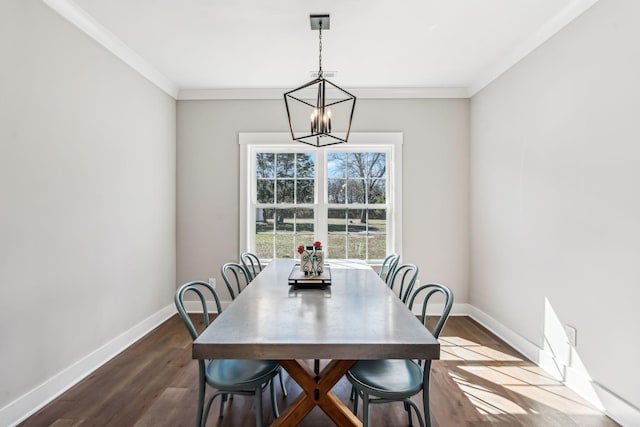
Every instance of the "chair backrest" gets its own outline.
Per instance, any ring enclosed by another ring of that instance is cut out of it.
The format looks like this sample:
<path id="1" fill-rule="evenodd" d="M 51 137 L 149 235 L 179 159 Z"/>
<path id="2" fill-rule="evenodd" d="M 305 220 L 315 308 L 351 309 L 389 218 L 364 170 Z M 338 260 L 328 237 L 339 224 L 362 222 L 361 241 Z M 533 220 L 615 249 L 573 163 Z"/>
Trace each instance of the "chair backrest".
<path id="1" fill-rule="evenodd" d="M 233 301 L 251 281 L 249 274 L 245 269 L 243 265 L 238 263 L 229 262 L 224 264 L 221 268 L 221 273 Z"/>
<path id="2" fill-rule="evenodd" d="M 241 262 L 249 276 L 249 280 L 252 281 L 262 270 L 262 266 L 258 257 L 256 254 L 249 252 L 242 253 L 240 258 Z"/>
<path id="3" fill-rule="evenodd" d="M 394 269 L 391 277 L 388 282 L 388 285 L 392 290 L 397 291 L 398 296 L 405 304 L 410 296 L 417 279 L 419 268 L 413 264 L 403 264 Z"/>
<path id="4" fill-rule="evenodd" d="M 185 308 L 184 301 L 184 297 L 187 292 L 193 292 L 199 297 L 202 307 L 205 328 L 209 326 L 209 314 L 206 297 L 210 294 L 213 298 L 218 313 L 221 313 L 221 306 L 219 298 L 214 288 L 209 283 L 198 281 L 183 284 L 176 292 L 174 299 L 175 304 L 179 314 L 184 322 L 190 334 L 195 341 L 199 334 Z"/>
<path id="5" fill-rule="evenodd" d="M 394 253 L 387 256 L 383 262 L 379 272 L 379 276 L 388 284 L 390 279 L 398 265 L 400 256 Z"/>
<path id="6" fill-rule="evenodd" d="M 444 297 L 444 303 L 441 310 L 437 309 L 440 314 L 435 326 L 431 332 L 434 337 L 438 338 L 446 322 L 451 310 L 454 298 L 452 291 L 447 287 L 441 284 L 435 283 L 427 283 L 429 284 L 422 285 L 414 292 L 409 301 L 408 308 L 411 310 L 416 299 L 419 294 L 424 294 L 424 299 L 422 303 L 421 320 L 426 327 L 427 315 L 427 311 L 428 303 L 435 294 L 442 294 Z"/>

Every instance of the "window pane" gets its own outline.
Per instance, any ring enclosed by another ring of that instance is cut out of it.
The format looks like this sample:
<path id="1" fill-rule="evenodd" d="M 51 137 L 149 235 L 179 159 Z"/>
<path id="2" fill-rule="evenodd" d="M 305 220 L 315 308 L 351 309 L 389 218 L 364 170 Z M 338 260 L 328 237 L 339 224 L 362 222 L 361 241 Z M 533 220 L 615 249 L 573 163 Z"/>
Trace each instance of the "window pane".
<path id="1" fill-rule="evenodd" d="M 347 160 L 347 153 L 327 153 L 327 178 L 346 178 Z"/>
<path id="2" fill-rule="evenodd" d="M 329 234 L 328 239 L 329 240 L 328 253 L 324 256 L 328 256 L 334 259 L 343 259 L 347 258 L 346 249 L 346 234 Z"/>
<path id="3" fill-rule="evenodd" d="M 328 209 L 328 233 L 335 232 L 345 233 L 347 229 L 347 209 Z"/>
<path id="4" fill-rule="evenodd" d="M 348 222 L 347 229 L 349 233 L 366 233 L 367 219 L 367 211 L 364 209 L 349 209 L 348 212 Z"/>
<path id="5" fill-rule="evenodd" d="M 257 178 L 274 178 L 274 153 L 257 153 L 256 158 L 256 174 Z"/>
<path id="6" fill-rule="evenodd" d="M 314 213 L 313 209 L 296 209 L 296 234 L 314 234 Z"/>
<path id="7" fill-rule="evenodd" d="M 386 200 L 386 180 L 381 178 L 374 178 L 368 180 L 368 203 L 377 204 L 384 204 Z"/>
<path id="8" fill-rule="evenodd" d="M 297 182 L 296 189 L 296 203 L 314 203 L 314 180 L 308 179 L 301 179 L 296 181 Z"/>
<path id="9" fill-rule="evenodd" d="M 273 232 L 274 228 L 273 219 L 273 215 L 274 209 L 269 209 L 257 208 L 256 211 L 256 232 L 258 233 Z"/>
<path id="10" fill-rule="evenodd" d="M 365 203 L 365 193 L 366 189 L 364 180 L 353 180 L 351 179 L 347 181 L 347 203 Z"/>
<path id="11" fill-rule="evenodd" d="M 274 203 L 274 186 L 275 180 L 271 179 L 261 179 L 257 181 L 257 203 Z"/>
<path id="12" fill-rule="evenodd" d="M 384 259 L 386 256 L 387 222 L 386 217 L 386 210 L 382 209 L 372 209 L 368 211 L 368 237 L 367 241 L 368 247 L 368 259 Z"/>
<path id="13" fill-rule="evenodd" d="M 349 178 L 363 178 L 366 176 L 367 160 L 367 153 L 348 153 L 348 167 L 347 169 Z"/>
<path id="14" fill-rule="evenodd" d="M 297 163 L 296 174 L 298 178 L 315 178 L 315 163 L 314 165 L 315 158 L 315 154 L 311 153 L 297 153 Z"/>
<path id="15" fill-rule="evenodd" d="M 274 217 L 275 209 L 266 209 L 258 208 L 256 214 L 256 253 L 259 258 L 273 258 L 274 234 Z"/>
<path id="16" fill-rule="evenodd" d="M 348 233 L 348 245 L 347 252 L 348 258 L 362 259 L 366 259 L 366 242 L 367 238 L 366 234 L 358 234 Z"/>
<path id="17" fill-rule="evenodd" d="M 276 234 L 275 239 L 276 252 L 275 254 L 276 258 L 294 258 L 294 253 L 298 254 L 294 250 L 294 236 L 291 232 L 287 234 Z"/>
<path id="18" fill-rule="evenodd" d="M 279 203 L 294 203 L 294 179 L 287 179 L 283 180 L 279 178 L 276 182 L 277 199 L 276 202 Z"/>
<path id="19" fill-rule="evenodd" d="M 295 240 L 292 249 L 296 258 L 300 258 L 296 248 L 300 245 L 309 245 L 313 243 L 315 238 L 314 235 L 314 213 L 313 209 L 296 209 L 295 212 L 296 217 L 295 222 Z"/>
<path id="20" fill-rule="evenodd" d="M 276 167 L 277 165 L 277 178 L 294 178 L 295 162 L 294 164 L 295 154 L 293 153 L 286 153 L 284 154 L 277 154 L 276 159 L 277 157 Z"/>
<path id="21" fill-rule="evenodd" d="M 386 176 L 386 153 L 368 153 L 367 164 L 368 171 L 367 176 L 377 178 Z"/>
<path id="22" fill-rule="evenodd" d="M 346 241 L 347 219 L 347 210 L 343 209 L 328 209 L 328 256 L 332 258 L 346 258 Z"/>
<path id="23" fill-rule="evenodd" d="M 276 209 L 276 233 L 287 232 L 293 232 L 294 216 L 294 209 Z"/>
<path id="24" fill-rule="evenodd" d="M 256 255 L 261 259 L 265 258 L 269 259 L 273 257 L 273 243 L 274 243 L 273 239 L 274 235 L 272 234 L 256 234 Z"/>
<path id="25" fill-rule="evenodd" d="M 346 191 L 346 179 L 328 179 L 328 203 L 345 203 Z"/>
<path id="26" fill-rule="evenodd" d="M 347 229 L 347 254 L 348 258 L 366 259 L 366 247 L 367 225 L 367 211 L 364 209 L 351 209 L 347 211 L 348 220 Z"/>

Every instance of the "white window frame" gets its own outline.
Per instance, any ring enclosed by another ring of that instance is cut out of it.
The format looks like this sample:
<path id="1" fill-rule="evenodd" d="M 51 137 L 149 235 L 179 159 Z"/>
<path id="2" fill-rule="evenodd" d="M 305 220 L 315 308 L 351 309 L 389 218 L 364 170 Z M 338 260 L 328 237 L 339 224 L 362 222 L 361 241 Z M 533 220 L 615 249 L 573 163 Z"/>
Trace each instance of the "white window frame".
<path id="1" fill-rule="evenodd" d="M 240 155 L 240 216 L 239 245 L 241 253 L 254 247 L 255 239 L 255 215 L 249 215 L 249 209 L 253 211 L 256 201 L 250 199 L 255 192 L 256 179 L 255 174 L 256 152 L 315 152 L 316 176 L 314 192 L 314 214 L 317 219 L 316 238 L 323 242 L 328 242 L 327 227 L 327 216 L 329 207 L 325 176 L 327 165 L 326 149 L 313 147 L 300 143 L 292 142 L 290 133 L 239 133 Z M 399 132 L 351 132 L 348 143 L 330 147 L 332 152 L 383 151 L 387 153 L 387 187 L 388 225 L 387 253 L 397 253 L 402 255 L 402 153 L 403 134 Z M 359 208 L 358 204 L 341 204 L 339 208 Z"/>

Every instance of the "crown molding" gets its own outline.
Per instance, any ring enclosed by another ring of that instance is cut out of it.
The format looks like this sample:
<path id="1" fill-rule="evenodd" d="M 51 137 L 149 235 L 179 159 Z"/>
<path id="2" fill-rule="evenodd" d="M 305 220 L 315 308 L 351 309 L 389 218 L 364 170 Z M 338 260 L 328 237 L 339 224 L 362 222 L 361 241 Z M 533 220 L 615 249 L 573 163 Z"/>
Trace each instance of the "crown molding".
<path id="1" fill-rule="evenodd" d="M 130 48 L 125 43 L 95 20 L 88 14 L 71 0 L 41 0 L 41 1 L 93 39 L 144 77 L 154 84 L 173 98 L 177 98 L 179 89 L 175 84 Z"/>
<path id="2" fill-rule="evenodd" d="M 483 71 L 479 75 L 468 87 L 468 96 L 472 97 L 532 52 L 595 4 L 600 0 L 574 0 L 553 18 L 531 36 Z"/>
<path id="3" fill-rule="evenodd" d="M 179 100 L 266 100 L 281 99 L 287 88 L 227 88 L 205 89 L 181 89 L 174 83 L 130 48 L 125 43 L 95 20 L 71 0 L 40 0 L 74 25 L 173 98 Z M 471 98 L 571 22 L 595 4 L 599 0 L 574 0 L 533 35 L 484 70 L 466 87 L 351 88 L 352 93 L 362 99 L 413 99 L 436 98 Z"/>
<path id="4" fill-rule="evenodd" d="M 412 99 L 435 98 L 468 98 L 469 96 L 467 88 L 459 87 L 417 87 L 415 88 L 348 88 L 349 92 L 353 93 L 358 99 Z M 283 99 L 283 94 L 291 89 L 285 88 L 220 88 L 216 89 L 183 89 L 179 91 L 177 99 L 180 100 L 266 100 Z"/>

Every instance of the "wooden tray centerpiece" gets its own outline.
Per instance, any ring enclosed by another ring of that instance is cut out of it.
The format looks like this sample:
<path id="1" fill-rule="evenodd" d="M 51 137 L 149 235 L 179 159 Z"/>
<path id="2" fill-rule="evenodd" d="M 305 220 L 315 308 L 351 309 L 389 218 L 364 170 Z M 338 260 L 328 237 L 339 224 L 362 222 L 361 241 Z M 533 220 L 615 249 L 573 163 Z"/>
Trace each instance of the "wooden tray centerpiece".
<path id="1" fill-rule="evenodd" d="M 306 287 L 322 287 L 331 285 L 331 273 L 328 265 L 324 265 L 323 271 L 319 274 L 314 276 L 301 271 L 300 264 L 295 264 L 288 278 L 288 284 L 299 288 Z"/>

